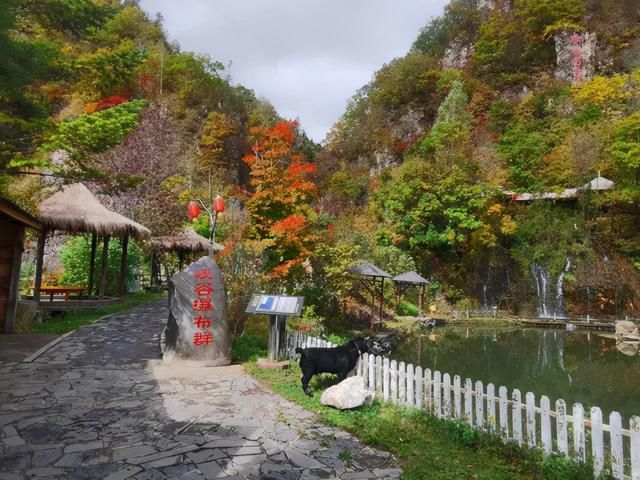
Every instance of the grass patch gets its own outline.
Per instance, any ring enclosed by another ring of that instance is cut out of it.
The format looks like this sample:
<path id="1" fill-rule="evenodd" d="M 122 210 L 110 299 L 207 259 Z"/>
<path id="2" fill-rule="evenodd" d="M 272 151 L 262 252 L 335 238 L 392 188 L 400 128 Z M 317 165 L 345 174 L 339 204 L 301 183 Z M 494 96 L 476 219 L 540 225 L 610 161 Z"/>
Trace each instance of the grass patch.
<path id="1" fill-rule="evenodd" d="M 20 332 L 24 333 L 63 334 L 76 329 L 82 326 L 90 324 L 102 317 L 119 312 L 153 301 L 166 297 L 166 294 L 161 292 L 139 292 L 139 293 L 127 295 L 124 300 L 124 302 L 104 307 L 96 308 L 85 308 L 54 315 L 47 321 L 43 323 L 32 325 L 31 332 Z"/>
<path id="2" fill-rule="evenodd" d="M 352 433 L 366 443 L 394 453 L 402 461 L 403 480 L 440 480 L 463 479 L 494 480 L 509 479 L 583 480 L 592 478 L 591 466 L 567 460 L 563 457 L 551 457 L 545 460 L 540 452 L 520 448 L 513 444 L 505 445 L 496 437 L 480 433 L 470 428 L 466 424 L 443 421 L 425 412 L 376 403 L 370 406 L 351 411 L 341 411 L 321 405 L 319 400 L 321 391 L 336 381 L 330 376 L 313 377 L 310 388 L 316 393 L 312 399 L 304 395 L 300 386 L 300 368 L 294 364 L 288 369 L 275 369 L 259 370 L 254 363 L 247 363 L 247 367 L 251 374 L 277 393 L 316 413 L 328 424 L 339 427 Z"/>

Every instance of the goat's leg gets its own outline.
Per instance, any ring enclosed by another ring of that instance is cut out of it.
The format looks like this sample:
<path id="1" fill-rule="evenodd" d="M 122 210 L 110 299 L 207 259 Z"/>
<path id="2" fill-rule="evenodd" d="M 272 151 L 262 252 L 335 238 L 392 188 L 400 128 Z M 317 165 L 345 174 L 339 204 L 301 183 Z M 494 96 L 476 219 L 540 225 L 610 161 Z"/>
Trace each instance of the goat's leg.
<path id="1" fill-rule="evenodd" d="M 313 396 L 309 391 L 308 389 L 308 385 L 310 381 L 313 376 L 313 372 L 304 372 L 302 378 L 301 377 L 302 388 L 304 392 L 307 396 L 311 397 Z"/>

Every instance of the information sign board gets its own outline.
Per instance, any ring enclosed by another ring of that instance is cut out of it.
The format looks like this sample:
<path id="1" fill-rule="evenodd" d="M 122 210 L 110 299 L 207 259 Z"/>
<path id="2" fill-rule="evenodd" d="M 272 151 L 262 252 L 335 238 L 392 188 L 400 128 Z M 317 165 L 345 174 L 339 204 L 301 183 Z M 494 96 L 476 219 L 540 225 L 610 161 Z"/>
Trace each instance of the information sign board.
<path id="1" fill-rule="evenodd" d="M 301 314 L 304 301 L 304 297 L 263 294 L 253 294 L 253 295 L 246 309 L 246 313 L 297 316 Z"/>

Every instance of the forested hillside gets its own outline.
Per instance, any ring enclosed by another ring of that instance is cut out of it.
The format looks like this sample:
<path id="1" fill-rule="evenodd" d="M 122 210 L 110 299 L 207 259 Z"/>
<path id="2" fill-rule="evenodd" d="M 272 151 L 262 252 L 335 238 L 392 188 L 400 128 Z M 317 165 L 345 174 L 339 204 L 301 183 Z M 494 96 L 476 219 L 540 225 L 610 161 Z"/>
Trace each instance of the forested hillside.
<path id="1" fill-rule="evenodd" d="M 306 295 L 306 319 L 315 324 L 323 317 L 338 319 L 358 311 L 346 269 L 358 259 L 370 261 L 392 274 L 415 270 L 432 280 L 431 290 L 440 305 L 500 307 L 517 313 L 639 315 L 640 304 L 640 7 L 635 0 L 453 0 L 442 17 L 428 20 L 408 53 L 384 66 L 354 95 L 341 119 L 333 127 L 322 149 L 309 140 L 296 122 L 280 118 L 272 106 L 245 87 L 233 85 L 222 64 L 204 55 L 183 51 L 165 36 L 161 18 L 150 19 L 132 0 L 0 0 L 0 138 L 0 194 L 30 209 L 66 182 L 84 181 L 107 205 L 149 227 L 155 235 L 177 232 L 188 226 L 186 206 L 190 200 L 224 194 L 228 207 L 219 222 L 216 239 L 226 247 L 217 257 L 227 276 L 232 315 L 239 319 L 251 291 L 271 290 Z M 89 242 L 80 236 L 63 248 L 63 271 L 50 273 L 48 282 L 81 283 Z M 206 235 L 209 219 L 203 213 L 193 225 Z M 176 269 L 176 258 L 165 257 L 166 267 Z"/>
<path id="2" fill-rule="evenodd" d="M 325 194 L 322 205 L 342 220 L 346 242 L 363 246 L 369 257 L 394 274 L 415 266 L 419 272 L 437 281 L 446 299 L 453 303 L 495 305 L 531 314 L 543 307 L 535 299 L 547 288 L 547 314 L 563 313 L 563 293 L 571 314 L 637 314 L 639 310 L 640 228 L 640 6 L 636 1 L 582 0 L 529 0 L 495 1 L 452 0 L 442 17 L 429 20 L 406 55 L 383 66 L 366 85 L 355 94 L 342 118 L 333 127 L 319 162 Z M 580 188 L 599 175 L 616 183 L 611 190 L 596 190 L 608 182 L 600 180 L 587 189 Z"/>

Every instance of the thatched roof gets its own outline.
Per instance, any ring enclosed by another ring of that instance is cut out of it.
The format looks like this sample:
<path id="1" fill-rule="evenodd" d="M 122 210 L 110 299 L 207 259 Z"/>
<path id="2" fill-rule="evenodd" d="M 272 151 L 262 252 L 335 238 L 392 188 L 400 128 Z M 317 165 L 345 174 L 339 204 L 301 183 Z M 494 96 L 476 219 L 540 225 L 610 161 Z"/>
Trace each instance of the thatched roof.
<path id="1" fill-rule="evenodd" d="M 118 237 L 129 235 L 137 239 L 148 238 L 152 234 L 147 228 L 123 216 L 104 207 L 96 197 L 81 183 L 66 186 L 61 190 L 42 202 L 38 207 L 38 216 L 48 229 L 57 230 L 73 233 L 94 233 Z"/>
<path id="2" fill-rule="evenodd" d="M 360 263 L 348 268 L 349 272 L 359 275 L 364 276 L 378 277 L 389 278 L 393 278 L 390 274 L 386 272 L 374 265 L 370 263 Z"/>
<path id="3" fill-rule="evenodd" d="M 215 242 L 211 242 L 206 238 L 198 234 L 194 229 L 189 227 L 182 232 L 172 235 L 153 237 L 150 241 L 151 247 L 158 250 L 173 251 L 209 251 L 213 245 L 213 251 L 222 251 L 225 247 Z"/>
<path id="4" fill-rule="evenodd" d="M 430 284 L 431 282 L 426 279 L 415 272 L 411 271 L 412 272 L 406 272 L 398 275 L 393 278 L 393 281 L 397 283 L 402 283 L 418 285 L 425 284 Z"/>

